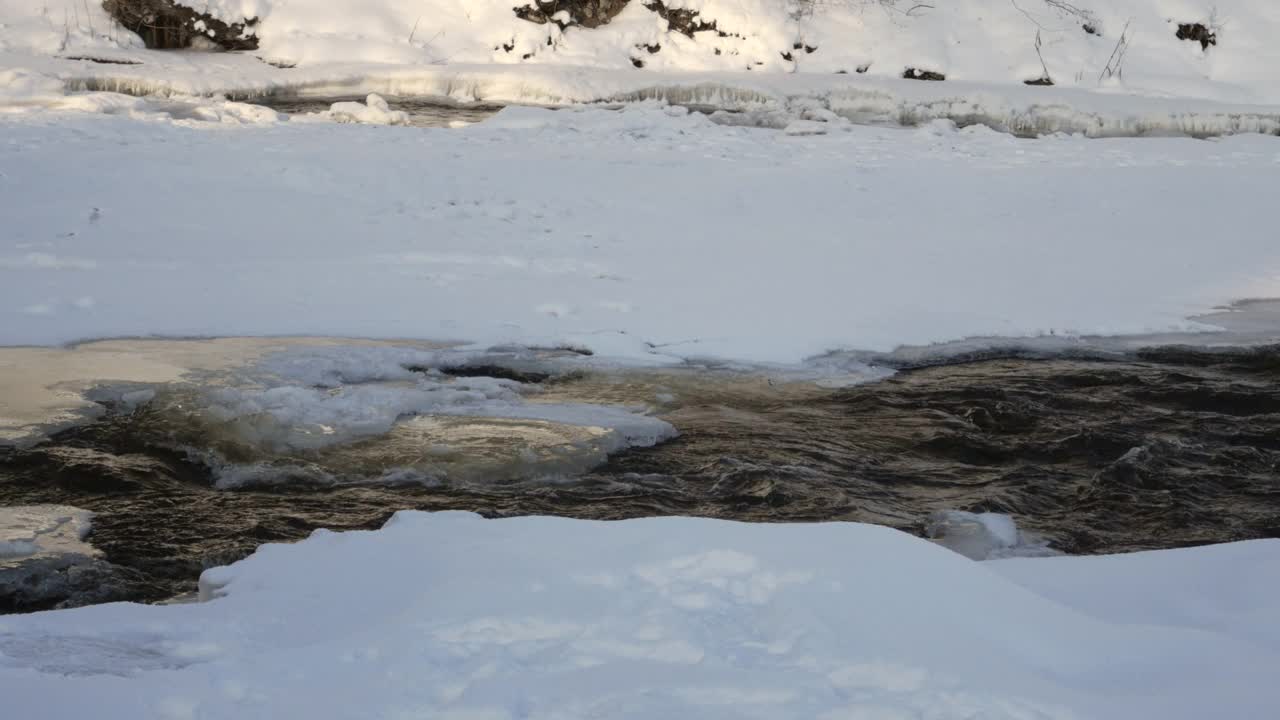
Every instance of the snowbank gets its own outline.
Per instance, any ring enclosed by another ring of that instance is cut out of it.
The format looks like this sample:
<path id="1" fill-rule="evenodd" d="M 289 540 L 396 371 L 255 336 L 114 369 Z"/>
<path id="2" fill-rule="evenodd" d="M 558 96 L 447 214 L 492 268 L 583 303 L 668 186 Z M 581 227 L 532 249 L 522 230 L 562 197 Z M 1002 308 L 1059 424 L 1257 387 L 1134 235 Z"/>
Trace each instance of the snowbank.
<path id="1" fill-rule="evenodd" d="M 595 103 L 610 105 L 656 102 L 725 111 L 716 122 L 781 129 L 796 120 L 822 121 L 843 120 L 861 124 L 914 126 L 945 118 L 961 126 L 980 125 L 1030 138 L 1061 132 L 1097 137 L 1168 136 L 1208 137 L 1244 133 L 1280 133 L 1280 110 L 1271 105 L 1093 92 L 1074 88 L 1006 86 L 961 81 L 934 83 L 851 75 L 703 72 L 642 72 L 563 66 L 430 65 L 418 66 L 336 63 L 282 70 L 245 55 L 149 55 L 147 62 L 133 67 L 0 54 L 0 61 L 27 68 L 16 72 L 38 77 L 47 91 L 38 96 L 0 93 L 0 111 L 49 109 L 109 112 L 112 107 L 129 106 L 133 114 L 173 112 L 175 119 L 201 119 L 199 112 L 230 116 L 229 105 L 243 114 L 245 106 L 225 103 L 222 94 L 251 103 L 266 97 L 317 97 L 381 95 L 391 99 L 391 113 L 397 97 L 426 98 L 445 103 L 556 105 Z M 51 94 L 52 77 L 62 81 L 70 93 Z M 147 103 L 118 95 L 167 96 Z M 272 112 L 253 121 L 283 120 Z"/>
<path id="2" fill-rule="evenodd" d="M 1114 557 L 1017 560 L 981 564 L 893 530 L 856 524 L 752 525 L 702 519 L 668 518 L 603 523 L 550 518 L 486 520 L 464 513 L 399 513 L 380 532 L 316 533 L 302 544 L 265 546 L 243 562 L 205 572 L 201 585 L 210 602 L 166 607 L 115 605 L 8 618 L 0 629 L 0 687 L 12 712 L 46 718 L 237 718 L 246 716 L 387 717 L 834 717 L 1135 718 L 1266 717 L 1280 697 L 1270 673 L 1280 660 L 1280 642 L 1266 629 L 1273 597 L 1280 588 L 1280 543 L 1269 541 Z"/>
<path id="3" fill-rule="evenodd" d="M 192 7 L 233 24 L 251 18 L 261 47 L 252 53 L 166 52 L 141 50 L 137 36 L 109 21 L 96 4 L 61 0 L 36 8 L 21 0 L 0 0 L 0 67 L 25 74 L 0 84 L 0 110 L 34 106 L 146 116 L 158 112 L 131 99 L 80 95 L 60 99 L 40 77 L 40 93 L 20 92 L 36 74 L 59 78 L 69 89 L 186 96 L 230 95 L 237 99 L 285 93 L 435 97 L 464 102 L 551 104 L 652 100 L 756 113 L 739 121 L 781 128 L 826 112 L 856 122 L 916 125 L 942 118 L 1029 136 L 1066 132 L 1098 137 L 1145 135 L 1207 136 L 1280 130 L 1280 48 L 1270 40 L 1280 32 L 1280 10 L 1265 0 L 1234 0 L 1208 8 L 1178 0 L 1096 0 L 1072 4 L 1049 0 L 978 0 L 932 6 L 897 0 L 851 0 L 830 3 L 769 0 L 674 0 L 661 6 L 634 0 L 606 25 L 591 29 L 522 21 L 507 1 L 395 0 L 345 4 L 322 0 L 190 1 Z M 210 108 L 181 110 L 174 117 L 201 121 L 264 122 L 274 116 L 244 117 L 246 109 L 211 103 Z M 346 105 L 329 115 L 341 121 L 401 122 L 395 109 Z M 1212 45 L 1177 38 L 1181 25 L 1199 23 L 1214 38 Z M 946 76 L 945 83 L 902 79 L 908 69 Z M 663 15 L 696 18 L 691 36 L 679 21 L 673 29 Z M 825 127 L 795 125 L 794 134 L 823 134 Z M 1055 86 L 1026 86 L 1050 78 Z"/>
<path id="4" fill-rule="evenodd" d="M 1222 0 L 1211 5 L 1180 0 L 1082 0 L 1070 4 L 1053 0 L 973 0 L 929 5 L 899 0 L 800 1 L 796 0 L 674 0 L 658 4 L 633 0 L 605 25 L 593 29 L 571 26 L 568 12 L 543 25 L 520 19 L 508 0 L 379 0 L 337 4 L 328 0 L 186 0 L 186 5 L 231 24 L 257 18 L 258 55 L 276 64 L 304 67 L 337 62 L 419 65 L 444 63 L 567 65 L 633 70 L 864 74 L 870 77 L 899 78 L 912 69 L 956 80 L 1012 85 L 1049 78 L 1057 85 L 1168 96 L 1209 97 L 1240 102 L 1280 102 L 1280 51 L 1273 39 L 1280 34 L 1280 12 L 1270 0 Z M 136 38 L 109 27 L 96 7 L 84 20 L 76 17 L 73 0 L 56 0 L 40 9 L 20 0 L 0 3 L 3 47 L 54 54 L 111 44 L 136 45 Z M 1202 24 L 1213 45 L 1177 37 L 1181 24 Z M 667 21 L 683 12 L 692 22 Z"/>
<path id="5" fill-rule="evenodd" d="M 204 95 L 342 89 L 341 94 L 408 94 L 537 104 L 687 97 L 734 110 L 751 104 L 782 108 L 801 97 L 848 117 L 878 117 L 910 123 L 945 118 L 1029 133 L 1063 131 L 1092 134 L 1275 132 L 1280 92 L 1280 10 L 1268 0 L 1230 0 L 1210 6 L 1177 0 L 1090 0 L 1073 4 L 1049 0 L 974 0 L 933 6 L 892 0 L 798 3 L 794 0 L 674 0 L 662 6 L 672 12 L 696 13 L 697 27 L 717 27 L 687 36 L 640 0 L 633 0 L 606 26 L 589 29 L 519 20 L 506 0 L 384 0 L 351 4 L 317 0 L 191 1 L 191 7 L 234 23 L 252 17 L 261 47 L 251 53 L 166 52 L 141 50 L 138 36 L 110 22 L 95 3 L 58 0 L 37 7 L 23 0 L 0 0 L 0 66 L 55 74 L 75 87 Z M 1213 46 L 1176 37 L 1183 24 L 1201 24 L 1213 37 Z M 946 76 L 945 83 L 902 79 L 908 69 Z M 1055 86 L 1026 86 L 1049 77 Z"/>
<path id="6" fill-rule="evenodd" d="M 64 82 L 50 75 L 22 69 L 0 70 L 0 115 L 41 115 L 49 113 L 82 113 L 116 115 L 136 120 L 172 122 L 181 125 L 210 123 L 233 124 L 268 124 L 283 121 L 285 117 L 266 107 L 221 99 L 173 96 L 165 98 L 146 98 L 111 92 L 68 92 Z M 50 261 L 44 253 L 28 253 L 21 258 L 5 260 L 5 264 L 11 267 L 20 264 L 37 267 L 47 267 Z M 393 114 L 379 116 L 376 107 L 371 116 L 365 111 L 367 117 L 390 122 L 398 117 Z"/>

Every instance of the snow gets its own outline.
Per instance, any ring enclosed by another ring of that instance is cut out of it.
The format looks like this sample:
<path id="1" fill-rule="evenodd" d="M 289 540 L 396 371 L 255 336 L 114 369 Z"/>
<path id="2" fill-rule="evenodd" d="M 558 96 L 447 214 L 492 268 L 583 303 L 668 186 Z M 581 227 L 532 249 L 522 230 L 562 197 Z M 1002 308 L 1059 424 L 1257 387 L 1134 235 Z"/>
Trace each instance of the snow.
<path id="1" fill-rule="evenodd" d="M 517 18 L 508 0 L 375 0 L 359 3 L 335 3 L 328 0 L 189 0 L 185 4 L 230 23 L 258 18 L 251 31 L 260 39 L 259 55 L 274 62 L 307 66 L 345 62 L 411 65 L 470 64 L 577 65 L 633 71 L 633 60 L 642 60 L 646 71 L 717 71 L 827 74 L 862 71 L 870 77 L 898 78 L 910 67 L 942 73 L 949 79 L 1015 85 L 1049 74 L 1058 85 L 1144 94 L 1223 98 L 1238 102 L 1280 102 L 1280 52 L 1273 40 L 1280 32 L 1280 11 L 1270 0 L 1220 0 L 1213 5 L 1185 0 L 1083 0 L 1071 4 L 1038 0 L 969 0 L 963 3 L 920 4 L 898 0 L 798 3 L 793 0 L 672 0 L 666 7 L 697 11 L 702 22 L 716 22 L 718 32 L 700 32 L 691 38 L 667 29 L 667 22 L 639 1 L 631 2 L 609 24 L 592 30 L 535 24 Z M 67 39 L 57 0 L 41 10 L 22 0 L 8 0 L 0 6 L 0 16 L 14 24 L 0 31 L 0 47 L 33 48 L 49 54 L 80 46 L 99 47 L 108 24 L 95 10 L 96 34 L 79 27 Z M 1179 23 L 1202 23 L 1218 32 L 1218 44 L 1206 49 L 1174 37 Z M 1129 42 L 1120 77 L 1105 83 L 1103 75 L 1123 34 Z"/>
<path id="2" fill-rule="evenodd" d="M 141 49 L 144 43 L 138 36 L 121 28 L 112 21 L 99 2 L 85 2 L 81 0 L 0 0 L 0 52 L 27 53 L 41 55 L 74 55 L 78 53 L 101 53 L 109 56 L 122 50 Z"/>
<path id="3" fill-rule="evenodd" d="M 1280 697 L 1269 675 L 1280 659 L 1280 639 L 1267 629 L 1271 598 L 1280 587 L 1276 540 L 1101 558 L 1048 558 L 977 563 L 895 530 L 858 524 L 760 525 L 682 518 L 595 522 L 550 518 L 482 519 L 471 514 L 402 512 L 378 532 L 318 533 L 298 545 L 267 545 L 239 564 L 208 570 L 201 579 L 204 603 L 168 606 L 111 605 L 6 618 L 0 629 L 0 690 L 18 717 L 293 717 L 737 717 L 1136 718 L 1265 717 Z"/>
<path id="4" fill-rule="evenodd" d="M 329 118 L 337 122 L 374 124 L 379 125 L 408 125 L 410 121 L 408 113 L 390 110 L 387 101 L 377 94 L 369 94 L 365 103 L 353 102 L 342 102 L 334 103 L 328 112 Z"/>
<path id="5" fill-rule="evenodd" d="M 1030 141 L 940 121 L 914 130 L 841 125 L 824 136 L 792 136 L 769 130 L 726 126 L 676 107 L 641 105 L 620 110 L 507 108 L 488 121 L 458 130 L 281 123 L 242 125 L 45 112 L 5 118 L 1 150 L 0 209 L 8 228 L 0 254 L 0 344 L 53 344 L 99 336 L 317 335 L 460 340 L 484 345 L 578 346 L 641 363 L 704 357 L 791 364 L 834 350 L 876 351 L 976 337 L 1053 338 L 1212 330 L 1212 323 L 1187 319 L 1240 298 L 1280 295 L 1280 254 L 1270 235 L 1270 181 L 1280 165 L 1276 138 L 1093 140 L 1061 135 Z"/>
<path id="6" fill-rule="evenodd" d="M 1029 137 L 1064 132 L 1099 137 L 1184 134 L 1197 137 L 1254 132 L 1280 132 L 1280 110 L 1271 105 L 1093 92 L 1076 88 L 1033 88 L 961 81 L 936 83 L 864 76 L 725 72 L 638 72 L 568 66 L 431 65 L 415 66 L 357 63 L 336 63 L 282 70 L 241 54 L 151 53 L 137 66 L 107 65 L 23 55 L 6 57 L 0 52 L 0 64 L 14 64 L 20 72 L 62 79 L 72 96 L 0 96 L 0 112 L 29 111 L 43 107 L 104 113 L 127 103 L 157 113 L 177 103 L 189 107 L 179 119 L 203 107 L 219 109 L 227 103 L 192 96 L 229 94 L 243 100 L 267 95 L 336 96 L 368 95 L 426 97 L 449 103 L 510 103 L 553 106 L 574 103 L 624 104 L 651 101 L 720 109 L 744 114 L 721 118 L 722 122 L 783 128 L 793 120 L 824 120 L 834 116 L 863 124 L 916 125 L 947 118 L 963 125 L 979 124 Z M 168 95 L 170 101 L 149 104 L 110 93 Z"/>
<path id="7" fill-rule="evenodd" d="M 888 375 L 884 366 L 992 347 L 1109 353 L 1157 342 L 1256 343 L 1280 339 L 1278 305 L 1236 299 L 1280 297 L 1280 251 L 1270 231 L 1280 140 L 1250 133 L 1280 134 L 1280 8 L 1267 0 L 1110 0 L 1059 11 L 1043 0 L 978 0 L 912 9 L 895 2 L 794 4 L 767 0 L 669 0 L 726 32 L 683 37 L 638 1 L 596 31 L 526 23 L 498 0 L 190 0 L 194 8 L 231 22 L 257 17 L 258 53 L 150 52 L 93 3 L 0 1 L 0 346 L 55 345 L 100 336 L 340 335 L 378 340 L 287 338 L 97 342 L 68 348 L 0 347 L 0 442 L 29 442 L 110 408 L 185 414 L 223 488 L 274 478 L 291 456 L 343 450 L 369 474 L 381 470 L 362 445 L 402 440 L 431 469 L 465 451 L 493 480 L 508 466 L 579 470 L 625 447 L 652 445 L 675 435 L 653 408 L 540 402 L 536 388 L 493 378 L 452 378 L 440 370 L 470 363 L 557 370 L 702 362 L 836 387 Z M 317 534 L 202 575 L 200 604 L 153 607 L 119 604 L 6 618 L 0 624 L 0 690 L 8 714 L 46 718 L 438 717 L 1179 718 L 1268 716 L 1280 697 L 1270 677 L 1280 658 L 1272 601 L 1280 589 L 1276 540 L 1092 559 L 1059 557 L 1003 514 L 948 512 L 929 518 L 931 541 L 859 524 L 750 525 L 684 517 L 601 523 L 539 517 L 486 521 L 465 513 L 399 513 L 379 532 Z M 0 560 L 42 581 L 76 557 L 95 563 L 83 510 L 0 508 Z M 407 128 L 398 97 L 587 108 L 512 107 L 462 130 Z M 244 101 L 270 95 L 366 97 L 295 119 Z M 1177 22 L 1212 24 L 1220 42 L 1207 50 L 1172 37 Z M 1122 73 L 1104 77 L 1122 34 L 1129 43 Z M 900 79 L 907 67 L 947 74 L 943 83 Z M 421 442 L 472 422 L 456 445 Z M 507 443 L 487 457 L 476 449 L 499 435 Z M 529 348 L 588 349 L 590 359 Z M 1023 86 L 1048 71 L 1055 87 Z"/>
<path id="8" fill-rule="evenodd" d="M 496 0 L 381 0 L 357 4 L 307 0 L 192 4 L 232 22 L 254 16 L 262 47 L 253 53 L 166 52 L 141 50 L 139 38 L 74 0 L 55 0 L 38 8 L 23 0 L 2 0 L 0 9 L 0 69 L 57 78 L 71 88 L 185 95 L 232 95 L 239 99 L 269 93 L 432 96 L 456 100 L 542 104 L 657 100 L 782 113 L 779 128 L 821 109 L 857 122 L 921 123 L 942 118 L 1026 134 L 1077 132 L 1098 136 L 1149 134 L 1206 135 L 1280 131 L 1280 51 L 1271 40 L 1280 30 L 1280 10 L 1267 0 L 1232 0 L 1207 7 L 1178 0 L 1095 0 L 1070 5 L 1047 0 L 979 0 L 930 6 L 897 0 L 818 3 L 805 13 L 791 0 L 705 0 L 667 4 L 696 10 L 728 31 L 727 38 L 708 31 L 685 37 L 637 0 L 604 27 L 588 30 L 518 20 L 508 2 Z M 1216 29 L 1220 42 L 1207 50 L 1174 36 L 1180 22 L 1202 22 Z M 1122 32 L 1129 42 L 1121 76 L 1102 79 Z M 908 66 L 946 73 L 946 83 L 900 79 Z M 30 104 L 40 98 L 14 99 L 0 82 L 0 110 Z M 1055 81 L 1054 87 L 1027 87 L 1022 82 L 1041 77 L 1047 69 Z M 55 101 L 58 107 L 93 110 L 93 101 Z M 120 113 L 118 98 L 105 109 Z"/>

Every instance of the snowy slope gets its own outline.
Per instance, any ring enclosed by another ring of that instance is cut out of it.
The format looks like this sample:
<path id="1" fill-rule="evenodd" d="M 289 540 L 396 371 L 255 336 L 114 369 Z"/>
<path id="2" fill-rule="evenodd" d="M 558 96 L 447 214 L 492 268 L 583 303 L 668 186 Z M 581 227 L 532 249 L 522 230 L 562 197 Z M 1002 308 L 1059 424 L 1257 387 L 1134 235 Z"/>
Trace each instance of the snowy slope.
<path id="1" fill-rule="evenodd" d="M 1214 85 L 1233 85 L 1275 94 L 1280 53 L 1273 39 L 1280 34 L 1280 7 L 1266 0 L 1227 0 L 1212 4 L 1188 0 L 1082 0 L 1072 3 L 1041 0 L 972 0 L 924 4 L 899 0 L 843 0 L 802 4 L 793 0 L 673 0 L 667 8 L 695 10 L 701 23 L 715 23 L 718 29 L 688 36 L 669 31 L 666 19 L 636 0 L 605 26 L 591 30 L 532 24 L 515 18 L 510 0 L 434 0 L 378 0 L 374 3 L 347 4 L 321 0 L 190 0 L 190 4 L 231 22 L 258 16 L 262 51 L 270 57 L 304 64 L 337 59 L 388 62 L 543 62 L 629 68 L 636 58 L 652 69 L 829 72 L 865 70 L 870 75 L 900 77 L 908 67 L 939 72 L 952 79 L 1014 83 L 1040 78 L 1046 72 L 1059 84 L 1096 87 L 1122 33 L 1131 39 L 1123 68 L 1126 84 L 1140 90 L 1199 96 L 1214 94 Z M 1176 39 L 1177 24 L 1201 23 L 1218 31 L 1218 43 L 1206 52 L 1196 43 Z"/>
<path id="2" fill-rule="evenodd" d="M 1202 97 L 1237 102 L 1280 103 L 1280 6 L 1269 0 L 1078 0 L 964 0 L 928 4 L 897 0 L 836 0 L 808 3 L 791 0 L 671 0 L 668 9 L 696 12 L 698 21 L 717 28 L 688 36 L 672 29 L 659 13 L 633 0 L 609 24 L 593 29 L 534 23 L 516 17 L 511 0 L 373 0 L 353 4 L 328 0 L 186 0 L 190 6 L 232 23 L 258 17 L 259 55 L 272 62 L 309 67 L 356 63 L 419 65 L 440 63 L 570 65 L 633 70 L 637 62 L 650 71 L 865 72 L 868 77 L 900 78 L 908 67 L 942 74 L 949 80 L 1015 85 L 1047 76 L 1060 86 L 1158 96 Z M 74 0 L 33 3 L 22 0 L 0 0 L 0 51 L 52 55 L 103 54 L 118 46 L 137 46 L 137 38 L 107 22 L 100 9 Z M 1175 37 L 1180 24 L 1200 23 L 1215 34 L 1216 44 L 1208 47 Z"/>
<path id="3" fill-rule="evenodd" d="M 294 546 L 266 545 L 244 562 L 206 572 L 202 586 L 212 602 L 168 607 L 113 605 L 6 618 L 0 626 L 0 690 L 13 717 L 72 718 L 529 718 L 970 718 L 999 719 L 1267 718 L 1280 697 L 1272 677 L 1280 648 L 1268 625 L 1268 604 L 1280 587 L 1280 544 L 1269 541 L 1124 556 L 978 563 L 890 529 L 855 524 L 751 525 L 701 519 L 669 518 L 602 523 L 550 518 L 484 520 L 466 513 L 400 513 L 381 532 L 319 533 Z"/>
<path id="4" fill-rule="evenodd" d="M 119 26 L 104 10 L 101 2 L 78 0 L 0 0 L 0 52 L 40 55 L 65 55 L 69 56 L 143 48 L 143 41 L 136 34 Z"/>

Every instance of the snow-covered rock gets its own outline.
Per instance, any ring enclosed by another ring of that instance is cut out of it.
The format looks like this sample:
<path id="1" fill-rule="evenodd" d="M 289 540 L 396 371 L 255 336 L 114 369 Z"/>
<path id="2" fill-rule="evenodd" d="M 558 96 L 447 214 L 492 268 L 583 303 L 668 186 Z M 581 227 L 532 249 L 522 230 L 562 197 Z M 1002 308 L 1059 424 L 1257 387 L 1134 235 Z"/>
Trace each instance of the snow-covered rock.
<path id="1" fill-rule="evenodd" d="M 334 103 L 328 112 L 328 116 L 336 122 L 357 123 L 379 125 L 406 125 L 410 123 L 410 118 L 407 112 L 391 110 L 387 100 L 376 94 L 369 94 L 365 103 L 351 101 Z"/>

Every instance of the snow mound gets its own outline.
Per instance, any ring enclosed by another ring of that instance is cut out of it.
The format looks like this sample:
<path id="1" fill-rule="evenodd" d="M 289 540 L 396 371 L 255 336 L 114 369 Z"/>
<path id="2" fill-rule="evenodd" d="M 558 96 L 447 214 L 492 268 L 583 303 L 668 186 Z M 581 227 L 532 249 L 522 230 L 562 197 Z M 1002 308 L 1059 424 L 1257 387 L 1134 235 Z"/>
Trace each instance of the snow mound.
<path id="1" fill-rule="evenodd" d="M 410 117 L 407 112 L 391 110 L 386 100 L 377 94 L 369 94 L 365 103 L 353 102 L 342 102 L 334 103 L 328 112 L 328 116 L 333 120 L 338 122 L 383 125 L 409 125 Z"/>
<path id="2" fill-rule="evenodd" d="M 1107 558 L 1049 558 L 976 564 L 930 543 L 886 528 L 855 524 L 755 525 L 686 517 L 599 522 L 533 517 L 486 521 L 472 514 L 402 512 L 378 532 L 318 533 L 298 545 L 265 545 L 243 562 L 206 571 L 200 581 L 206 603 L 162 607 L 112 605 L 5 619 L 0 638 L 0 688 L 13 712 L 56 720 L 84 717 L 243 717 L 247 707 L 262 717 L 706 717 L 715 718 L 960 717 L 1005 718 L 1266 717 L 1280 697 L 1270 675 L 1280 658 L 1275 634 L 1258 633 L 1280 584 L 1280 543 L 1267 541 Z"/>

